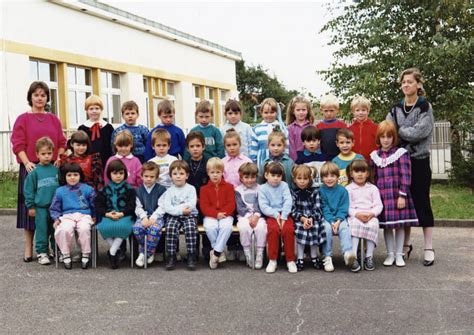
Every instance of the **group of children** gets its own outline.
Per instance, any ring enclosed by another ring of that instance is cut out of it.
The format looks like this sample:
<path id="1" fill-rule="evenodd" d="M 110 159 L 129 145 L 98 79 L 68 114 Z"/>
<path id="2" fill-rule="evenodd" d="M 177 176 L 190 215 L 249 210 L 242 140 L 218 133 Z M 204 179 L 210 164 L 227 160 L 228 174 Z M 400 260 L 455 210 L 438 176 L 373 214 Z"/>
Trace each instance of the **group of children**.
<path id="1" fill-rule="evenodd" d="M 283 122 L 279 105 L 270 97 L 260 104 L 262 122 L 252 127 L 241 120 L 242 112 L 239 101 L 229 100 L 225 106 L 226 123 L 219 129 L 211 124 L 213 106 L 207 101 L 199 102 L 195 114 L 198 124 L 185 136 L 182 130 L 174 124 L 174 107 L 170 101 L 164 100 L 158 104 L 158 113 L 161 123 L 150 131 L 137 123 L 139 115 L 138 105 L 131 100 L 122 105 L 123 124 L 115 130 L 99 117 L 104 106 L 98 96 L 90 96 L 84 104 L 89 119 L 71 137 L 68 143 L 70 154 L 61 158 L 59 170 L 51 164 L 53 144 L 47 137 L 37 141 L 36 148 L 39 165 L 27 178 L 25 185 L 25 199 L 31 215 L 45 222 L 36 225 L 38 259 L 40 264 L 49 264 L 48 240 L 53 234 L 61 252 L 65 268 L 72 269 L 71 247 L 76 233 L 81 252 L 81 268 L 89 267 L 91 226 L 97 223 L 97 229 L 109 245 L 108 256 L 112 269 L 118 268 L 125 239 L 132 233 L 139 244 L 139 255 L 135 262 L 140 267 L 153 262 L 163 229 L 166 228 L 166 270 L 175 269 L 180 230 L 184 231 L 187 251 L 186 264 L 191 271 L 195 269 L 198 256 L 199 238 L 197 225 L 202 222 L 208 240 L 205 255 L 212 270 L 226 260 L 225 248 L 232 245 L 232 227 L 236 221 L 240 234 L 240 241 L 247 264 L 255 264 L 256 269 L 263 268 L 265 247 L 269 259 L 265 272 L 275 272 L 281 248 L 284 253 L 288 271 L 292 273 L 303 270 L 305 253 L 309 254 L 313 268 L 334 271 L 332 256 L 333 236 L 338 235 L 345 263 L 355 273 L 361 268 L 357 250 L 360 239 L 367 239 L 365 270 L 374 270 L 373 252 L 376 245 L 379 226 L 383 228 L 387 249 L 386 266 L 405 266 L 403 255 L 404 227 L 418 224 L 409 190 L 410 182 L 410 160 L 406 150 L 397 147 L 397 130 L 391 121 L 383 121 L 377 126 L 368 118 L 370 103 L 365 97 L 356 97 L 350 106 L 355 119 L 350 127 L 336 118 L 339 107 L 336 97 L 328 95 L 321 100 L 322 121 L 315 126 L 310 102 L 301 97 L 294 97 L 287 108 L 287 125 Z M 251 259 L 251 234 L 256 240 L 256 259 Z M 146 258 L 144 244 L 145 238 L 147 242 Z M 49 215 L 53 224 L 48 226 Z"/>

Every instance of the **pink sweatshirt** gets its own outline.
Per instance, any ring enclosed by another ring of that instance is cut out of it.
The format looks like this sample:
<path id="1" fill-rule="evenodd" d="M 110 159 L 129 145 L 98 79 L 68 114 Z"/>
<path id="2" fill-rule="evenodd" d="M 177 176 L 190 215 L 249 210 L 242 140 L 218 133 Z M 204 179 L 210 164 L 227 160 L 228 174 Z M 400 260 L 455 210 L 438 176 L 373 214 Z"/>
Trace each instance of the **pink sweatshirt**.
<path id="1" fill-rule="evenodd" d="M 226 155 L 222 160 L 224 164 L 224 171 L 223 176 L 226 182 L 232 184 L 235 188 L 241 184 L 239 175 L 238 171 L 241 165 L 248 162 L 251 163 L 252 161 L 251 159 L 241 154 L 239 156 L 233 157 Z"/>
<path id="2" fill-rule="evenodd" d="M 142 165 L 138 158 L 130 154 L 125 157 L 116 154 L 108 159 L 104 171 L 104 181 L 106 186 L 111 182 L 107 176 L 107 169 L 110 162 L 114 160 L 119 159 L 124 163 L 127 169 L 128 176 L 127 181 L 132 187 L 137 188 L 142 185 L 142 181 L 141 172 Z"/>
<path id="3" fill-rule="evenodd" d="M 289 148 L 289 154 L 290 158 L 294 161 L 296 161 L 297 157 L 297 151 L 303 151 L 304 148 L 303 143 L 301 139 L 301 134 L 304 128 L 311 126 L 310 122 L 306 120 L 302 125 L 300 125 L 295 121 L 288 126 Z"/>

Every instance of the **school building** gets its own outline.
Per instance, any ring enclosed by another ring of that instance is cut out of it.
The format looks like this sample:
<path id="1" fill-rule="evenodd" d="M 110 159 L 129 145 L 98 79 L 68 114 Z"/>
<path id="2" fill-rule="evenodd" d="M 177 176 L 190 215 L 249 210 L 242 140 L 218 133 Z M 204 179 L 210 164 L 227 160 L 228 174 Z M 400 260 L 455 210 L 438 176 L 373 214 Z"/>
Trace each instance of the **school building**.
<path id="1" fill-rule="evenodd" d="M 51 89 L 50 110 L 59 117 L 65 129 L 74 129 L 85 121 L 84 100 L 92 94 L 100 95 L 104 102 L 103 118 L 115 125 L 122 123 L 120 108 L 123 101 L 135 100 L 140 108 L 140 123 L 153 128 L 159 121 L 156 111 L 158 103 L 165 98 L 173 100 L 176 110 L 176 123 L 186 131 L 195 124 L 194 112 L 196 104 L 202 99 L 209 99 L 214 106 L 215 124 L 220 125 L 223 119 L 223 107 L 228 99 L 237 97 L 235 62 L 241 59 L 241 53 L 204 39 L 177 30 L 159 23 L 93 0 L 73 1 L 14 1 L 0 2 L 0 90 L 1 94 L 0 131 L 7 132 L 11 130 L 17 116 L 28 109 L 26 96 L 29 85 L 35 80 L 45 81 Z"/>

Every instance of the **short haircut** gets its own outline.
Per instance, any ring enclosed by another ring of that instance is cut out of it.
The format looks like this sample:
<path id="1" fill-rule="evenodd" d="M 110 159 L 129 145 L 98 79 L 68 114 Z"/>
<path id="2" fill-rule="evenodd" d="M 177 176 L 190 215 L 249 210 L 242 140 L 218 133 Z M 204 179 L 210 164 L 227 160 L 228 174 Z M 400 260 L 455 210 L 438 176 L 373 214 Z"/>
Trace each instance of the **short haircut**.
<path id="1" fill-rule="evenodd" d="M 367 181 L 371 182 L 372 183 L 373 182 L 373 178 L 372 171 L 370 167 L 367 162 L 363 159 L 354 159 L 346 168 L 346 173 L 349 183 L 353 181 L 352 175 L 351 177 L 351 172 L 368 172 L 368 177 Z"/>
<path id="2" fill-rule="evenodd" d="M 240 136 L 237 131 L 233 128 L 231 128 L 227 130 L 224 136 L 223 140 L 224 146 L 225 144 L 227 139 L 229 139 L 234 138 L 238 140 L 239 144 L 241 144 L 241 140 Z"/>
<path id="3" fill-rule="evenodd" d="M 39 89 L 43 90 L 47 97 L 47 102 L 51 101 L 50 100 L 50 91 L 48 86 L 45 82 L 41 81 L 34 81 L 30 86 L 27 93 L 27 99 L 29 106 L 32 106 L 32 96 L 34 92 L 38 89 Z"/>
<path id="4" fill-rule="evenodd" d="M 208 171 L 212 169 L 216 169 L 220 171 L 224 171 L 224 164 L 222 160 L 220 158 L 216 157 L 211 157 L 207 162 L 206 167 L 206 171 Z"/>
<path id="5" fill-rule="evenodd" d="M 155 143 L 158 141 L 165 142 L 169 145 L 171 145 L 171 136 L 169 132 L 166 129 L 162 128 L 158 128 L 153 132 L 152 139 L 152 146 L 155 146 Z"/>
<path id="6" fill-rule="evenodd" d="M 275 112 L 278 112 L 277 101 L 273 98 L 267 98 L 263 100 L 260 106 L 260 108 L 259 113 L 261 114 L 265 105 L 266 105 L 270 106 L 271 110 Z"/>
<path id="7" fill-rule="evenodd" d="M 312 125 L 314 122 L 314 114 L 312 110 L 312 106 L 309 100 L 308 100 L 302 96 L 297 96 L 293 98 L 292 98 L 289 103 L 287 108 L 286 117 L 286 124 L 289 125 L 294 122 L 296 118 L 294 114 L 294 111 L 296 107 L 296 104 L 300 103 L 305 105 L 308 113 L 306 118 Z"/>
<path id="8" fill-rule="evenodd" d="M 121 114 L 123 115 L 126 110 L 135 110 L 139 115 L 139 108 L 136 102 L 132 100 L 131 100 L 123 103 L 121 109 Z"/>
<path id="9" fill-rule="evenodd" d="M 339 137 L 346 137 L 344 138 L 349 139 L 353 141 L 354 141 L 354 135 L 352 131 L 346 128 L 340 128 L 336 133 L 336 141 L 340 140 L 339 139 Z"/>
<path id="10" fill-rule="evenodd" d="M 371 103 L 366 97 L 362 96 L 355 96 L 351 102 L 350 108 L 352 112 L 356 109 L 355 108 L 359 107 L 366 108 L 370 113 Z"/>
<path id="11" fill-rule="evenodd" d="M 173 171 L 176 170 L 183 170 L 188 174 L 190 173 L 190 169 L 189 166 L 186 161 L 182 160 L 176 160 L 172 162 L 169 168 L 169 175 L 171 176 Z"/>
<path id="12" fill-rule="evenodd" d="M 246 162 L 240 166 L 238 171 L 240 179 L 241 177 L 241 180 L 243 176 L 255 177 L 258 176 L 258 168 L 256 164 L 251 162 Z"/>
<path id="13" fill-rule="evenodd" d="M 273 131 L 269 134 L 267 142 L 268 142 L 268 146 L 273 140 L 280 140 L 285 146 L 286 142 L 286 139 L 285 134 L 281 131 L 279 127 L 277 127 L 279 126 L 275 127 Z"/>
<path id="14" fill-rule="evenodd" d="M 113 159 L 109 164 L 107 167 L 106 174 L 109 180 L 112 180 L 111 176 L 112 172 L 115 172 L 124 171 L 124 179 L 125 181 L 128 177 L 128 172 L 126 167 L 124 163 L 119 159 Z"/>
<path id="15" fill-rule="evenodd" d="M 189 146 L 189 144 L 192 140 L 197 139 L 200 141 L 204 148 L 205 146 L 205 140 L 204 136 L 201 132 L 197 131 L 191 131 L 186 137 L 186 145 Z"/>
<path id="16" fill-rule="evenodd" d="M 124 131 L 120 131 L 116 136 L 114 142 L 114 147 L 121 146 L 126 146 L 131 145 L 133 149 L 134 143 L 134 141 L 133 136 L 130 131 L 126 130 L 122 130 Z"/>
<path id="17" fill-rule="evenodd" d="M 401 85 L 405 75 L 413 75 L 413 76 L 416 81 L 420 86 L 417 91 L 417 94 L 421 96 L 425 96 L 427 94 L 426 93 L 423 87 L 424 79 L 419 69 L 417 68 L 410 68 L 403 70 L 400 75 L 398 80 Z"/>
<path id="18" fill-rule="evenodd" d="M 80 130 L 73 133 L 67 144 L 68 148 L 73 152 L 73 148 L 72 146 L 74 143 L 87 145 L 87 148 L 85 154 L 89 154 L 91 147 L 91 142 L 89 137 L 85 131 Z"/>
<path id="19" fill-rule="evenodd" d="M 388 120 L 383 120 L 385 121 L 380 122 L 376 133 L 376 142 L 377 146 L 381 146 L 380 137 L 384 135 L 388 136 L 393 137 L 393 141 L 392 146 L 396 146 L 398 143 L 399 139 L 397 130 L 394 123 L 393 122 Z"/>
<path id="20" fill-rule="evenodd" d="M 36 140 L 35 147 L 36 153 L 38 153 L 41 149 L 45 147 L 51 150 L 54 150 L 54 144 L 52 140 L 48 137 L 47 136 L 39 138 L 37 141 Z"/>
<path id="21" fill-rule="evenodd" d="M 329 94 L 322 97 L 320 103 L 320 108 L 328 108 L 333 107 L 338 110 L 339 110 L 339 102 L 336 96 L 332 95 L 333 94 Z"/>
<path id="22" fill-rule="evenodd" d="M 101 98 L 99 96 L 95 95 L 91 95 L 85 100 L 84 107 L 86 111 L 92 106 L 98 106 L 102 111 L 103 109 L 103 102 Z"/>
<path id="23" fill-rule="evenodd" d="M 213 112 L 211 103 L 207 100 L 203 100 L 199 102 L 196 108 L 195 115 L 197 115 L 200 113 L 211 113 L 211 117 L 213 114 Z"/>
<path id="24" fill-rule="evenodd" d="M 304 141 L 319 140 L 321 139 L 320 131 L 314 126 L 308 126 L 303 129 L 301 133 L 301 139 L 304 143 Z"/>
<path id="25" fill-rule="evenodd" d="M 338 178 L 340 175 L 339 167 L 334 163 L 328 161 L 323 164 L 320 170 L 320 175 L 321 179 L 330 175 L 336 175 Z"/>
<path id="26" fill-rule="evenodd" d="M 285 174 L 283 165 L 281 163 L 277 162 L 268 162 L 264 167 L 264 175 L 268 173 L 269 174 L 281 176 L 283 180 L 285 178 Z M 266 180 L 265 176 L 264 177 Z"/>
<path id="27" fill-rule="evenodd" d="M 151 161 L 146 161 L 148 162 L 143 163 L 141 171 L 141 175 L 143 176 L 143 174 L 147 171 L 154 171 L 156 174 L 157 179 L 159 177 L 160 169 L 159 165 Z"/>
<path id="28" fill-rule="evenodd" d="M 169 115 L 170 114 L 175 114 L 175 109 L 172 103 L 172 102 L 167 99 L 164 99 L 158 104 L 157 109 L 158 116 L 160 116 L 163 114 Z"/>
<path id="29" fill-rule="evenodd" d="M 66 178 L 67 173 L 79 173 L 80 177 L 80 182 L 83 182 L 85 178 L 84 174 L 82 169 L 78 163 L 65 163 L 60 167 L 59 176 L 59 181 L 60 185 L 67 185 Z"/>
<path id="30" fill-rule="evenodd" d="M 294 180 L 298 175 L 303 175 L 303 177 L 310 180 L 311 181 L 309 185 L 310 187 L 312 184 L 312 180 L 314 177 L 314 172 L 312 168 L 307 165 L 303 164 L 299 164 L 301 165 L 294 165 L 293 169 L 292 170 L 292 176 Z"/>
<path id="31" fill-rule="evenodd" d="M 242 110 L 241 105 L 238 100 L 233 99 L 231 99 L 227 101 L 224 108 L 225 113 L 224 114 L 231 111 L 233 112 L 237 112 L 242 114 Z"/>

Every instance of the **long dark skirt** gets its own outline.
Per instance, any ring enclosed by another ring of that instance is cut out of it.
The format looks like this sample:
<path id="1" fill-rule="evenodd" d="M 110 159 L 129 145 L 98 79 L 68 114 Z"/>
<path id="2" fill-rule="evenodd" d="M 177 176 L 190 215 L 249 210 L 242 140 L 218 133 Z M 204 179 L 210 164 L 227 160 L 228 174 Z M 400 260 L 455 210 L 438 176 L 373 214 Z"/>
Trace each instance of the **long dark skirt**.
<path id="1" fill-rule="evenodd" d="M 429 157 L 424 159 L 411 159 L 411 173 L 412 171 L 411 179 L 412 181 L 410 189 L 419 222 L 420 227 L 434 227 L 434 219 L 430 201 L 431 170 Z"/>
<path id="2" fill-rule="evenodd" d="M 24 192 L 23 190 L 26 177 L 28 174 L 26 169 L 24 165 L 20 164 L 19 176 L 18 187 L 18 191 L 17 214 L 17 228 L 22 229 L 35 231 L 35 221 L 34 217 L 28 217 L 28 211 L 25 205 Z"/>

